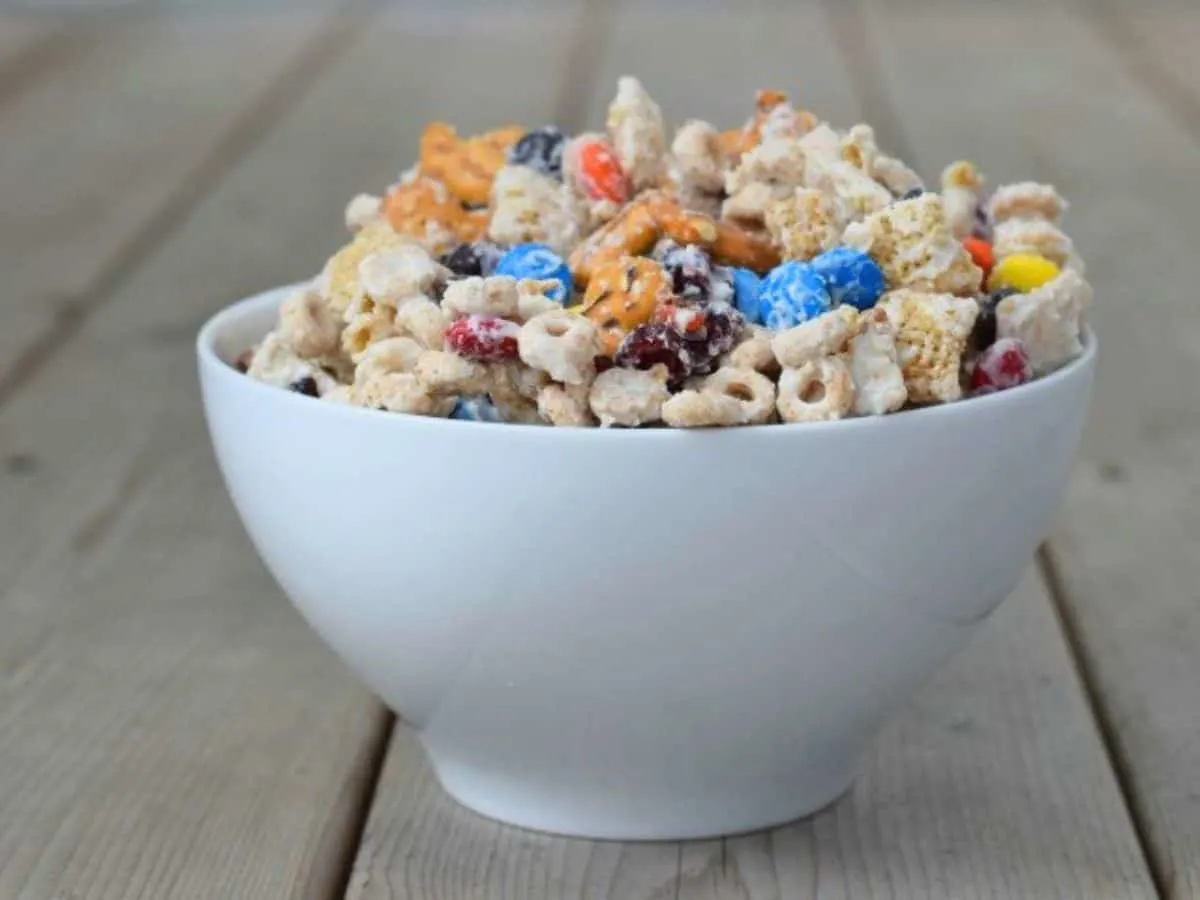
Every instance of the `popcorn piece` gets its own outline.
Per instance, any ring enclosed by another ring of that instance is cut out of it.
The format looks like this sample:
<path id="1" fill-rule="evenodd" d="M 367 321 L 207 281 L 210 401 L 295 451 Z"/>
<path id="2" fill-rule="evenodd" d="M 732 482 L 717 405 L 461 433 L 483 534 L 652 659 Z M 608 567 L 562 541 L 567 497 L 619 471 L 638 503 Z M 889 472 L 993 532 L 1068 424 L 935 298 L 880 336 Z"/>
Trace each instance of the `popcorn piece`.
<path id="1" fill-rule="evenodd" d="M 353 405 L 353 390 L 351 385 L 345 384 L 339 384 L 322 394 L 320 398 L 325 401 L 345 405 Z"/>
<path id="2" fill-rule="evenodd" d="M 773 378 L 779 375 L 780 366 L 772 348 L 772 332 L 761 326 L 754 325 L 748 328 L 744 339 L 725 358 L 726 364 L 738 368 L 748 368 Z"/>
<path id="3" fill-rule="evenodd" d="M 428 349 L 441 349 L 449 322 L 447 317 L 437 303 L 422 295 L 414 295 L 403 299 L 397 304 L 394 323 L 395 328 L 398 333 L 411 336 Z"/>
<path id="4" fill-rule="evenodd" d="M 925 193 L 915 198 L 897 202 L 847 227 L 842 237 L 843 243 L 869 253 L 884 271 L 889 288 L 907 287 L 938 293 L 969 295 L 978 291 L 983 274 L 948 228 L 942 199 L 936 193 Z"/>
<path id="5" fill-rule="evenodd" d="M 930 294 L 901 288 L 886 294 L 880 303 L 896 333 L 895 342 L 909 400 L 915 403 L 940 403 L 959 399 L 962 395 L 960 369 L 972 328 L 980 310 L 976 301 L 945 294 Z"/>
<path id="6" fill-rule="evenodd" d="M 255 350 L 246 373 L 253 379 L 278 387 L 288 388 L 306 379 L 311 379 L 315 386 L 317 395 L 322 396 L 339 385 L 329 373 L 313 362 L 299 357 L 293 348 L 286 343 L 278 332 L 269 332 Z"/>
<path id="7" fill-rule="evenodd" d="M 513 278 L 505 276 L 478 277 L 474 276 L 451 282 L 446 288 L 441 303 L 443 313 L 452 317 L 479 315 L 507 318 L 514 318 L 519 311 L 520 299 L 517 283 Z"/>
<path id="8" fill-rule="evenodd" d="M 635 193 L 659 184 L 665 172 L 665 153 L 666 145 L 665 128 L 661 111 L 637 78 L 624 76 L 618 79 L 617 93 L 608 110 L 607 127 L 614 149 L 624 171 L 631 181 Z"/>
<path id="9" fill-rule="evenodd" d="M 864 317 L 863 330 L 851 341 L 849 356 L 851 377 L 855 391 L 854 412 L 858 415 L 880 415 L 898 410 L 907 402 L 908 394 L 898 359 L 895 334 L 885 311 L 876 309 Z"/>
<path id="10" fill-rule="evenodd" d="M 439 398 L 430 394 L 414 373 L 383 373 L 373 375 L 361 381 L 357 381 L 350 389 L 350 398 L 355 405 L 395 412 L 442 417 L 448 417 L 455 407 L 455 399 L 451 397 Z"/>
<path id="11" fill-rule="evenodd" d="M 663 405 L 670 396 L 667 388 L 668 372 L 665 366 L 659 364 L 646 371 L 621 368 L 612 368 L 598 375 L 591 387 L 589 395 L 589 404 L 593 413 L 600 421 L 602 427 L 620 426 L 634 427 L 661 420 Z"/>
<path id="12" fill-rule="evenodd" d="M 566 386 L 558 384 L 550 384 L 541 389 L 538 396 L 537 408 L 540 415 L 556 427 L 586 427 L 595 425 L 596 421 L 591 412 L 588 400 L 590 387 L 583 385 Z"/>
<path id="13" fill-rule="evenodd" d="M 316 284 L 317 290 L 328 302 L 333 312 L 341 314 L 360 293 L 359 276 L 359 265 L 368 255 L 381 251 L 397 250 L 410 244 L 411 240 L 397 233 L 385 222 L 378 222 L 365 227 L 355 235 L 354 239 L 330 258 Z"/>
<path id="14" fill-rule="evenodd" d="M 488 392 L 503 421 L 521 424 L 544 424 L 536 402 L 543 388 L 551 382 L 544 372 L 526 366 L 517 360 L 490 365 L 492 379 Z"/>
<path id="15" fill-rule="evenodd" d="M 859 328 L 859 313 L 853 306 L 843 305 L 794 327 L 775 334 L 771 341 L 772 352 L 782 367 L 789 369 L 797 368 L 808 362 L 841 353 Z"/>
<path id="16" fill-rule="evenodd" d="M 421 384 L 432 396 L 439 397 L 462 395 L 471 396 L 485 393 L 489 387 L 491 376 L 486 366 L 444 351 L 429 350 L 422 353 L 415 366 L 414 373 Z"/>
<path id="17" fill-rule="evenodd" d="M 841 138 L 835 130 L 826 123 L 821 123 L 800 138 L 798 143 L 805 156 L 807 161 L 828 162 L 841 159 Z"/>
<path id="18" fill-rule="evenodd" d="M 600 352 L 600 344 L 596 327 L 586 318 L 558 309 L 538 315 L 522 326 L 518 339 L 520 359 L 531 367 L 544 371 L 556 381 L 569 385 L 586 385 L 595 377 L 595 358 Z"/>
<path id="19" fill-rule="evenodd" d="M 954 236 L 960 239 L 971 236 L 977 224 L 976 214 L 980 200 L 980 192 L 985 181 L 972 163 L 965 161 L 958 161 L 947 167 L 941 175 L 942 197 L 946 215 L 947 224 Z"/>
<path id="20" fill-rule="evenodd" d="M 310 284 L 294 292 L 283 301 L 279 314 L 278 335 L 283 345 L 291 349 L 298 357 L 315 360 L 337 355 L 340 349 L 340 324 L 327 303 Z"/>
<path id="21" fill-rule="evenodd" d="M 1015 218 L 1040 219 L 1057 224 L 1069 206 L 1057 192 L 1053 186 L 1028 181 L 999 186 L 991 198 L 988 209 L 991 220 L 995 225 Z"/>
<path id="22" fill-rule="evenodd" d="M 513 165 L 501 169 L 492 186 L 491 201 L 492 214 L 488 234 L 495 241 L 506 244 L 544 243 L 564 257 L 581 239 L 587 219 L 587 210 L 574 195 L 570 187 L 525 166 Z"/>
<path id="23" fill-rule="evenodd" d="M 1017 254 L 1035 254 L 1047 258 L 1063 269 L 1071 268 L 1084 275 L 1084 265 L 1071 240 L 1056 224 L 1044 219 L 1013 218 L 1000 223 L 994 228 L 993 251 L 998 259 Z"/>
<path id="24" fill-rule="evenodd" d="M 797 188 L 790 196 L 773 201 L 767 209 L 765 223 L 768 231 L 781 250 L 784 259 L 806 261 L 838 245 L 843 229 L 832 201 L 824 192 L 807 188 Z"/>
<path id="25" fill-rule="evenodd" d="M 771 419 L 775 411 L 776 393 L 774 384 L 766 377 L 752 369 L 725 367 L 699 381 L 696 388 L 684 391 L 670 398 L 663 406 L 663 419 L 669 426 L 682 428 L 733 425 L 764 424 Z"/>
<path id="26" fill-rule="evenodd" d="M 401 298 L 415 294 L 430 294 L 450 276 L 450 271 L 434 260 L 424 248 L 416 244 L 408 244 L 393 249 L 373 252 L 364 257 L 358 266 L 358 283 L 359 291 L 377 303 L 395 308 Z"/>
<path id="27" fill-rule="evenodd" d="M 1090 285 L 1075 271 L 1067 269 L 1052 281 L 1026 294 L 1014 294 L 1002 299 L 996 306 L 997 333 L 1000 338 L 1016 338 L 1026 346 L 1035 375 L 1044 375 L 1064 365 L 1082 352 L 1081 331 L 1084 314 L 1091 304 L 1093 295 Z"/>
<path id="28" fill-rule="evenodd" d="M 805 157 L 796 140 L 773 139 L 764 141 L 742 157 L 739 165 L 725 176 L 725 185 L 729 198 L 724 202 L 723 215 L 727 218 L 736 219 L 752 226 L 762 227 L 770 202 L 787 197 L 805 180 Z"/>
<path id="29" fill-rule="evenodd" d="M 800 368 L 784 368 L 778 386 L 777 408 L 780 418 L 787 423 L 826 421 L 844 418 L 851 412 L 854 402 L 854 390 L 849 368 L 840 357 L 827 357 L 804 363 Z"/>
<path id="30" fill-rule="evenodd" d="M 873 127 L 860 123 L 851 127 L 846 135 L 841 138 L 840 152 L 843 159 L 886 187 L 893 195 L 900 196 L 923 186 L 920 177 L 900 160 L 882 153 L 878 147 Z"/>
<path id="31" fill-rule="evenodd" d="M 809 154 L 806 158 L 804 181 L 805 186 L 818 189 L 831 197 L 838 221 L 849 222 L 860 220 L 871 214 L 887 208 L 894 198 L 890 192 L 872 178 L 853 165 L 839 158 L 829 157 L 819 154 Z"/>
<path id="32" fill-rule="evenodd" d="M 355 196 L 347 205 L 344 216 L 346 228 L 352 233 L 357 233 L 368 226 L 383 221 L 382 204 L 382 198 L 369 194 L 363 193 Z"/>
<path id="33" fill-rule="evenodd" d="M 699 120 L 690 120 L 678 129 L 671 148 L 674 159 L 683 182 L 702 192 L 718 195 L 724 188 L 724 173 L 725 157 L 721 146 L 719 133 L 713 125 Z"/>
<path id="34" fill-rule="evenodd" d="M 542 313 L 554 310 L 562 309 L 562 305 L 546 295 L 560 288 L 560 282 L 554 279 L 522 279 L 517 282 L 518 294 L 518 306 L 516 318 L 521 322 L 526 322 Z"/>
<path id="35" fill-rule="evenodd" d="M 360 362 L 364 354 L 372 344 L 399 335 L 393 311 L 386 307 L 374 306 L 368 311 L 351 314 L 342 333 L 341 341 L 343 352 L 356 363 Z"/>

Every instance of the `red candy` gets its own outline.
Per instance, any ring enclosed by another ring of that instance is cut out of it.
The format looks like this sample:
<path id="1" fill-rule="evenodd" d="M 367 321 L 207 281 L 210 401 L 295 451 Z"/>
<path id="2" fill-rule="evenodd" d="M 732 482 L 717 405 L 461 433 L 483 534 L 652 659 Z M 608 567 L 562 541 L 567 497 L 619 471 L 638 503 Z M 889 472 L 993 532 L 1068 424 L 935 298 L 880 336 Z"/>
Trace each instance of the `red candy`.
<path id="1" fill-rule="evenodd" d="M 448 350 L 463 358 L 478 361 L 498 361 L 514 359 L 518 356 L 518 324 L 499 317 L 472 315 L 457 320 L 451 324 L 445 335 L 445 343 Z"/>
<path id="2" fill-rule="evenodd" d="M 971 379 L 970 386 L 973 394 L 985 394 L 1008 389 L 1032 381 L 1033 373 L 1028 353 L 1023 343 L 1015 338 L 1001 338 L 981 353 L 977 360 Z"/>
<path id="3" fill-rule="evenodd" d="M 580 187 L 591 200 L 608 200 L 618 204 L 624 203 L 630 195 L 630 184 L 612 148 L 605 142 L 599 139 L 579 141 L 575 147 L 577 176 Z"/>
<path id="4" fill-rule="evenodd" d="M 985 283 L 995 263 L 994 253 L 991 244 L 980 238 L 971 236 L 963 239 L 962 244 L 972 258 L 974 262 L 983 272 Z"/>

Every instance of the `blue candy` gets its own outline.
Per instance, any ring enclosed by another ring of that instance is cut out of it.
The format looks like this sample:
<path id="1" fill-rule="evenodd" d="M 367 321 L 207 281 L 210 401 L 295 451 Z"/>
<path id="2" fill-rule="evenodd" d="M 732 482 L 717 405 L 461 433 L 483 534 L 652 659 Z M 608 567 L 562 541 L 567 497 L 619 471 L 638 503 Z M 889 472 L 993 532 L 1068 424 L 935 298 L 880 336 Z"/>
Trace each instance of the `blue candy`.
<path id="1" fill-rule="evenodd" d="M 762 281 L 759 288 L 759 310 L 761 322 L 771 329 L 780 330 L 790 328 L 821 315 L 832 308 L 833 302 L 824 281 L 807 262 L 789 261 L 774 268 Z"/>
<path id="2" fill-rule="evenodd" d="M 838 247 L 825 252 L 811 261 L 810 266 L 825 282 L 830 295 L 835 305 L 848 304 L 860 310 L 866 310 L 872 308 L 885 290 L 885 276 L 878 264 L 867 253 L 848 247 Z"/>
<path id="3" fill-rule="evenodd" d="M 736 307 L 750 324 L 761 324 L 761 312 L 759 304 L 760 280 L 757 274 L 747 268 L 731 268 L 734 295 L 733 299 Z"/>
<path id="4" fill-rule="evenodd" d="M 499 422 L 503 421 L 498 410 L 487 396 L 460 398 L 449 418 L 467 421 L 490 422 Z"/>
<path id="5" fill-rule="evenodd" d="M 503 255 L 495 267 L 493 274 L 508 276 L 518 280 L 525 279 L 543 280 L 550 279 L 557 280 L 561 285 L 553 289 L 547 296 L 559 303 L 565 303 L 570 293 L 572 282 L 571 272 L 564 260 L 548 247 L 542 244 L 528 243 L 514 246 Z"/>

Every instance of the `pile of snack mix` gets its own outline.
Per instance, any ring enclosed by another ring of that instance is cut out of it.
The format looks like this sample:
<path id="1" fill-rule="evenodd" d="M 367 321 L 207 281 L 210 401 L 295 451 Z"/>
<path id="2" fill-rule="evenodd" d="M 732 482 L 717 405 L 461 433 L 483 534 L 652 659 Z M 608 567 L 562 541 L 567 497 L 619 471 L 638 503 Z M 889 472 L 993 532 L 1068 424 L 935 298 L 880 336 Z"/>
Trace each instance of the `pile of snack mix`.
<path id="1" fill-rule="evenodd" d="M 238 363 L 255 379 L 325 400 L 400 413 L 529 424 L 698 427 L 820 421 L 886 413 L 1011 388 L 1053 371 L 1081 353 L 1082 318 L 1092 299 L 1081 261 L 1059 223 L 1067 205 L 1051 186 L 1028 182 L 1000 186 L 988 196 L 975 166 L 957 161 L 942 173 L 940 191 L 932 191 L 900 160 L 882 153 L 868 124 L 838 131 L 774 91 L 759 91 L 753 115 L 742 128 L 725 131 L 699 119 L 683 123 L 669 143 L 660 109 L 636 78 L 622 77 L 604 131 L 570 136 L 554 127 L 507 127 L 465 139 L 441 122 L 423 130 L 419 161 L 381 198 L 362 194 L 350 203 L 345 216 L 354 238 L 328 261 L 320 275 L 282 303 L 277 327 Z"/>

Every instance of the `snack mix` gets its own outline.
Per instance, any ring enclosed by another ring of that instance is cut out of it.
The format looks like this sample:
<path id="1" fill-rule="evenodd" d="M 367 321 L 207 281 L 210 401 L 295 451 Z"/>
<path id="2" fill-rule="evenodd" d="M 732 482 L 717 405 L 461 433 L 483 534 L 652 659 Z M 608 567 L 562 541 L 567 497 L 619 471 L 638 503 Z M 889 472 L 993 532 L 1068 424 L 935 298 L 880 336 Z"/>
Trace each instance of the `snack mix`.
<path id="1" fill-rule="evenodd" d="M 1072 242 L 1059 225 L 1067 204 L 1051 186 L 1028 182 L 1002 185 L 988 196 L 982 175 L 967 161 L 946 168 L 938 191 L 927 190 L 910 167 L 883 152 L 865 123 L 840 132 L 775 91 L 761 91 L 747 124 L 725 132 L 704 121 L 688 120 L 669 141 L 660 108 L 636 78 L 622 77 L 602 131 L 571 136 L 553 126 L 502 128 L 467 138 L 445 123 L 431 123 L 421 136 L 419 161 L 380 197 L 360 195 L 345 210 L 352 240 L 330 258 L 319 276 L 284 300 L 276 328 L 238 363 L 252 378 L 323 400 L 396 412 L 479 421 L 571 426 L 685 428 L 821 421 L 883 414 L 1013 388 L 1054 371 L 1082 353 L 1083 320 L 1093 295 Z"/>

